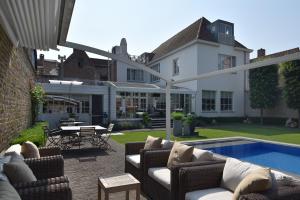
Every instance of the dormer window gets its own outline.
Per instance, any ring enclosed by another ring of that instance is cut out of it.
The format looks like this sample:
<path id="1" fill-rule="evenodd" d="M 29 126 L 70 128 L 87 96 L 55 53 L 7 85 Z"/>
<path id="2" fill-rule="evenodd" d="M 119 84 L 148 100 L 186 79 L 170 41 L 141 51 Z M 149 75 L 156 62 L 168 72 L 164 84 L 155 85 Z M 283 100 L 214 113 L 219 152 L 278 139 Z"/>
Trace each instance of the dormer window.
<path id="1" fill-rule="evenodd" d="M 222 34 L 224 34 L 228 36 L 233 36 L 233 33 L 232 26 L 228 24 L 220 23 L 220 31 L 218 31 Z"/>

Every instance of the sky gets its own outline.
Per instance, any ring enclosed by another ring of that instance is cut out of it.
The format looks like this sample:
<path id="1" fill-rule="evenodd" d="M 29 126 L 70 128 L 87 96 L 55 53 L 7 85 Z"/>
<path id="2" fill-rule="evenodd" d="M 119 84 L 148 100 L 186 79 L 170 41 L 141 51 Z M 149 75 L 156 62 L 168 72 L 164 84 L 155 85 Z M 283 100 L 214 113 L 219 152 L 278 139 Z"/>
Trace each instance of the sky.
<path id="1" fill-rule="evenodd" d="M 151 52 L 162 43 L 174 35 L 200 18 L 205 16 L 210 22 L 220 19 L 234 23 L 235 29 L 235 39 L 242 43 L 247 47 L 254 50 L 250 57 L 256 57 L 256 51 L 260 48 L 265 48 L 267 54 L 273 53 L 293 48 L 300 46 L 300 0 L 225 0 L 132 0 L 76 0 L 67 40 L 70 41 L 83 44 L 104 50 L 111 51 L 112 46 L 119 45 L 121 38 L 127 38 L 128 53 L 132 55 L 139 55 L 145 52 Z M 59 46 L 60 51 L 51 50 L 47 52 L 39 51 L 44 54 L 46 59 L 57 59 L 59 54 L 69 56 L 74 50 Z M 96 55 L 89 54 L 90 57 L 100 57 Z"/>

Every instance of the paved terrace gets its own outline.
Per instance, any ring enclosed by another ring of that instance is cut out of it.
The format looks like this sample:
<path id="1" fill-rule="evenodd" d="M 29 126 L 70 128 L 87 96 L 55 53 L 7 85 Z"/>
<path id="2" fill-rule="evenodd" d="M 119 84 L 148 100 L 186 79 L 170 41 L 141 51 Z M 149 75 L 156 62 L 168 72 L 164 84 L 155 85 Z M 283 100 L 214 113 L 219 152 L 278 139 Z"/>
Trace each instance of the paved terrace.
<path id="1" fill-rule="evenodd" d="M 79 150 L 75 148 L 71 150 L 67 150 L 63 152 L 65 163 L 65 175 L 69 177 L 70 183 L 70 187 L 72 188 L 73 198 L 75 200 L 97 200 L 98 196 L 98 177 L 100 176 L 107 177 L 111 176 L 120 175 L 124 173 L 124 145 L 119 144 L 111 140 L 110 139 L 110 143 L 112 147 L 112 151 L 107 151 L 101 150 L 97 148 L 90 148 L 86 147 Z M 125 193 L 120 193 L 110 194 L 110 200 L 120 200 L 125 199 Z M 135 199 L 135 193 L 133 190 L 130 194 L 130 199 Z M 142 195 L 141 196 L 141 200 L 147 200 Z M 101 199 L 104 199 L 103 195 Z"/>

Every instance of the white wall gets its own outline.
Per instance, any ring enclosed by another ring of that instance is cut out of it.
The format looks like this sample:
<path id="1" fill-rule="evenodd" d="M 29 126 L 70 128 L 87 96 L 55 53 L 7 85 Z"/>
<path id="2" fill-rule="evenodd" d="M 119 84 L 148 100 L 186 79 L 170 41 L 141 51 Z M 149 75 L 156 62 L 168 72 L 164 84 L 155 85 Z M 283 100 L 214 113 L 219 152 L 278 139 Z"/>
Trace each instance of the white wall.
<path id="1" fill-rule="evenodd" d="M 210 117 L 221 116 L 219 117 L 228 116 L 244 116 L 244 72 L 238 72 L 235 74 L 231 74 L 218 76 L 207 79 L 202 80 L 198 80 L 197 87 L 198 93 L 196 99 L 196 112 L 198 115 Z M 217 46 L 213 46 L 202 44 L 198 44 L 198 74 L 201 74 L 209 72 L 218 70 L 218 55 L 223 54 L 232 56 L 236 56 L 236 66 L 240 65 L 244 64 L 244 63 L 249 61 L 249 52 L 245 56 L 243 51 L 237 50 L 231 46 L 220 44 Z M 212 90 L 216 91 L 216 112 L 202 112 L 202 90 Z M 220 112 L 220 91 L 229 91 L 233 92 L 233 112 Z"/>

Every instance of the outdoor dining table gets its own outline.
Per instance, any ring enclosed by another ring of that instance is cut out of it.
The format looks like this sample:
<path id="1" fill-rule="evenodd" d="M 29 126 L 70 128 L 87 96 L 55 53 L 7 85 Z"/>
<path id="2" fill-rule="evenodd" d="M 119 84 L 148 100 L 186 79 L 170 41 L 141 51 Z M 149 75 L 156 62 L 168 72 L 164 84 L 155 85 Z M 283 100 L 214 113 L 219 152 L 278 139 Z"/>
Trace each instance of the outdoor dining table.
<path id="1" fill-rule="evenodd" d="M 83 126 L 61 126 L 60 129 L 64 132 L 68 133 L 69 132 L 79 132 L 81 127 L 94 127 L 96 132 L 98 133 L 102 133 L 101 132 L 106 130 L 106 128 L 99 125 L 87 125 Z"/>
<path id="2" fill-rule="evenodd" d="M 76 133 L 80 133 L 80 130 L 82 127 L 87 128 L 94 128 L 96 133 L 97 133 L 95 137 L 91 137 L 90 140 L 93 143 L 99 145 L 105 143 L 106 143 L 104 139 L 103 141 L 102 134 L 103 133 L 105 133 L 107 129 L 104 127 L 97 125 L 87 125 L 83 126 L 61 126 L 60 129 L 62 130 L 61 137 L 61 144 L 63 149 L 68 149 L 72 147 L 74 145 L 79 144 L 79 149 L 81 140 L 78 140 L 78 136 L 80 136 Z M 95 138 L 96 140 L 96 141 L 94 140 Z M 75 139 L 74 137 L 75 135 Z"/>

